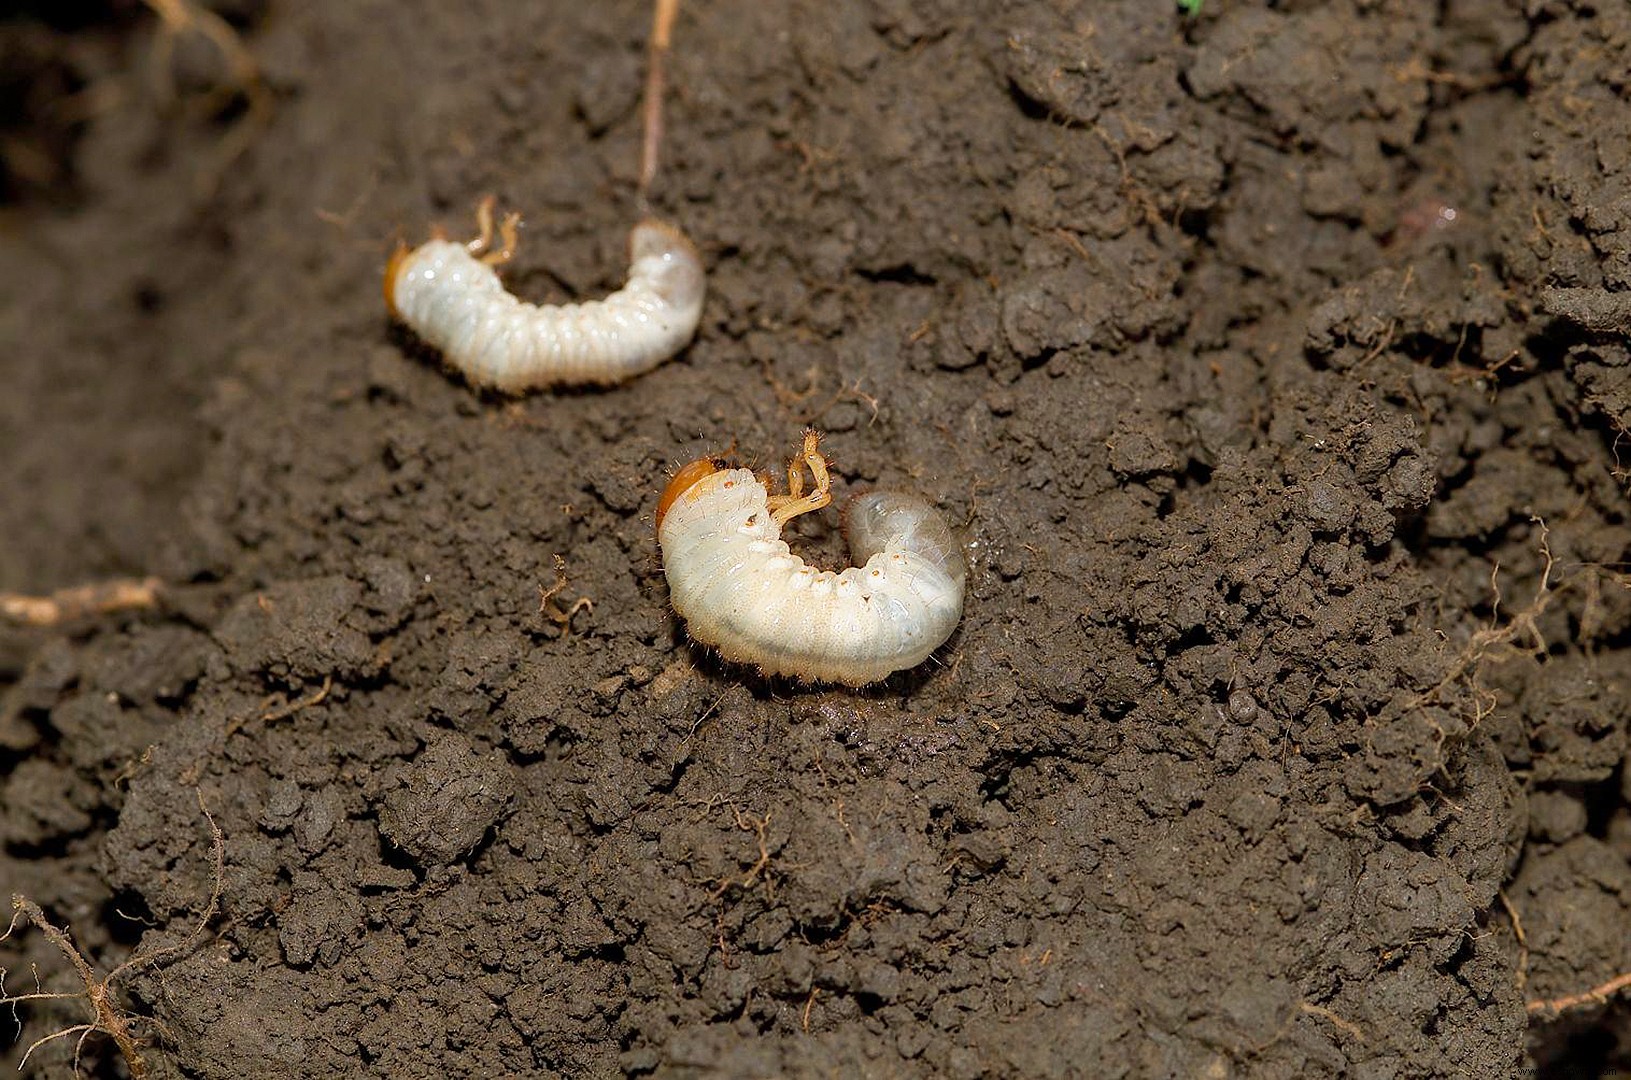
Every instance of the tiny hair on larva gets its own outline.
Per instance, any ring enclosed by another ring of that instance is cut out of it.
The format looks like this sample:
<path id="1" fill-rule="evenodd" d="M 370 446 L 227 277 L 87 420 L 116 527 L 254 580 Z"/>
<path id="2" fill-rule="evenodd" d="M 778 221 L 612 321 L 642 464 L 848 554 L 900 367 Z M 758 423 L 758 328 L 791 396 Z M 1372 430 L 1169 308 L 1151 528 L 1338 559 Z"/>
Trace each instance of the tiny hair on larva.
<path id="1" fill-rule="evenodd" d="M 966 568 L 961 546 L 943 514 L 918 494 L 878 490 L 851 497 L 844 509 L 844 531 L 855 565 L 836 573 L 808 566 L 781 537 L 782 527 L 794 517 L 826 507 L 832 500 L 828 462 L 818 449 L 819 436 L 811 430 L 788 469 L 788 493 L 774 496 L 751 470 L 725 467 L 708 457 L 681 467 L 662 494 L 657 511 L 658 540 L 672 604 L 693 640 L 715 648 L 726 660 L 753 665 L 765 674 L 861 687 L 922 663 L 951 636 L 962 615 Z M 812 475 L 813 488 L 806 494 L 800 465 Z"/>

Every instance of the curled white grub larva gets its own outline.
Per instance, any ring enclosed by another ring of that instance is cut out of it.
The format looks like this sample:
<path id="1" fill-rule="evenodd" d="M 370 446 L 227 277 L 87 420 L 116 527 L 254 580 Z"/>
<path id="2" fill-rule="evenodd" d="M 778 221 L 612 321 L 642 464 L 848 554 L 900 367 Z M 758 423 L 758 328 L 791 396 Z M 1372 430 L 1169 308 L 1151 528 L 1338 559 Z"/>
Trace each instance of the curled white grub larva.
<path id="1" fill-rule="evenodd" d="M 497 228 L 499 244 L 494 246 L 493 200 L 487 198 L 477 210 L 481 236 L 467 244 L 437 238 L 411 250 L 400 245 L 387 266 L 383 293 L 391 313 L 437 350 L 474 385 L 514 393 L 556 385 L 617 383 L 652 369 L 690 343 L 699 321 L 705 292 L 705 274 L 695 247 L 677 228 L 653 219 L 641 220 L 629 235 L 631 269 L 625 287 L 601 300 L 543 307 L 519 300 L 505 289 L 494 268 L 514 255 L 518 217 L 508 214 Z"/>
<path id="2" fill-rule="evenodd" d="M 851 554 L 860 564 L 837 573 L 810 568 L 781 538 L 781 527 L 794 516 L 822 508 L 831 501 L 827 463 L 817 449 L 818 435 L 807 431 L 802 453 L 789 467 L 787 495 L 769 495 L 765 483 L 747 469 L 729 469 L 709 458 L 682 467 L 662 494 L 657 511 L 658 537 L 672 602 L 693 639 L 715 647 L 727 660 L 754 664 L 767 674 L 861 686 L 921 663 L 950 636 L 961 618 L 966 571 L 960 545 L 942 514 L 918 495 L 875 491 L 850 498 L 844 510 L 844 527 Z M 814 490 L 804 495 L 800 462 L 814 477 Z"/>

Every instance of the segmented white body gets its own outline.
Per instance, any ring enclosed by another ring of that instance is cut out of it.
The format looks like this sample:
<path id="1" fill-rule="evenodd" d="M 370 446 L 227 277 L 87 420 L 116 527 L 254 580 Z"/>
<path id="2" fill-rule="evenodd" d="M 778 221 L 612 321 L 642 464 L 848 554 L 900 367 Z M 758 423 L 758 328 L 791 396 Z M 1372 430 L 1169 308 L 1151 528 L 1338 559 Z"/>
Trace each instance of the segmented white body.
<path id="1" fill-rule="evenodd" d="M 696 249 L 681 232 L 661 222 L 648 220 L 638 223 L 630 235 L 631 268 L 625 287 L 602 300 L 544 307 L 519 300 L 507 291 L 496 272 L 461 243 L 434 239 L 405 254 L 393 268 L 386 294 L 397 315 L 423 340 L 434 347 L 473 384 L 514 392 L 565 384 L 613 384 L 647 371 L 679 352 L 692 338 L 699 322 L 705 291 L 705 274 Z"/>
<path id="2" fill-rule="evenodd" d="M 746 469 L 711 472 L 682 493 L 663 514 L 658 533 L 671 600 L 693 638 L 713 646 L 728 660 L 755 664 L 767 673 L 860 686 L 921 663 L 952 634 L 961 616 L 966 572 L 961 550 L 943 516 L 923 499 L 904 493 L 875 492 L 853 497 L 846 508 L 845 529 L 852 556 L 863 564 L 836 573 L 815 569 L 791 552 L 768 508 L 766 487 Z"/>

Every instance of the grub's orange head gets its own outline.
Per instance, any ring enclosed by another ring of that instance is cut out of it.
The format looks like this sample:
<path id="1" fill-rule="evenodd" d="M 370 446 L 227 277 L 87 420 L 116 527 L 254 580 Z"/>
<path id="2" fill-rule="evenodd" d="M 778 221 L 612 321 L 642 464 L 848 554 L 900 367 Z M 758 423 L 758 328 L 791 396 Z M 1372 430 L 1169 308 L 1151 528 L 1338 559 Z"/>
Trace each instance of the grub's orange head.
<path id="1" fill-rule="evenodd" d="M 399 319 L 400 315 L 395 304 L 394 297 L 397 281 L 410 250 L 405 242 L 399 240 L 388 261 L 383 280 L 383 295 L 388 310 L 392 318 Z"/>
<path id="2" fill-rule="evenodd" d="M 656 524 L 659 529 L 666 514 L 671 507 L 684 493 L 706 477 L 720 470 L 720 464 L 711 458 L 704 458 L 690 462 L 679 469 L 667 485 L 660 498 L 656 513 Z"/>

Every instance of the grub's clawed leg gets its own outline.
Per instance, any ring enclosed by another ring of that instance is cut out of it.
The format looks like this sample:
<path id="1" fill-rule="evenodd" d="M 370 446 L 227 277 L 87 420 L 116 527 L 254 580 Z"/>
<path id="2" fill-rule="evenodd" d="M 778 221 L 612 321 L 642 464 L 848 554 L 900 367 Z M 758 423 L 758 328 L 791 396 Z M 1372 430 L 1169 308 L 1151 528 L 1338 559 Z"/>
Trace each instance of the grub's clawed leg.
<path id="1" fill-rule="evenodd" d="M 490 265 L 507 263 L 514 255 L 518 245 L 518 231 L 521 218 L 519 213 L 513 211 L 506 214 L 498 226 L 501 245 L 497 251 L 488 253 L 483 260 Z"/>
<path id="2" fill-rule="evenodd" d="M 496 200 L 496 196 L 488 195 L 477 206 L 476 214 L 479 231 L 478 237 L 467 244 L 467 249 L 487 265 L 498 265 L 508 262 L 514 255 L 518 242 L 519 213 L 507 212 L 497 227 L 500 245 L 496 250 L 492 247 L 495 230 L 493 213 Z"/>
<path id="3" fill-rule="evenodd" d="M 474 255 L 478 255 L 487 250 L 491 243 L 494 231 L 493 220 L 493 211 L 496 201 L 496 196 L 488 194 L 477 204 L 476 215 L 479 231 L 479 236 L 467 243 L 467 249 Z"/>
<path id="4" fill-rule="evenodd" d="M 813 429 L 805 432 L 802 453 L 788 464 L 788 494 L 784 496 L 770 496 L 767 501 L 774 521 L 781 527 L 794 517 L 823 508 L 831 502 L 830 481 L 827 461 L 818 449 L 819 435 Z M 801 463 L 810 470 L 815 488 L 807 495 L 803 495 L 803 481 L 799 467 Z"/>

